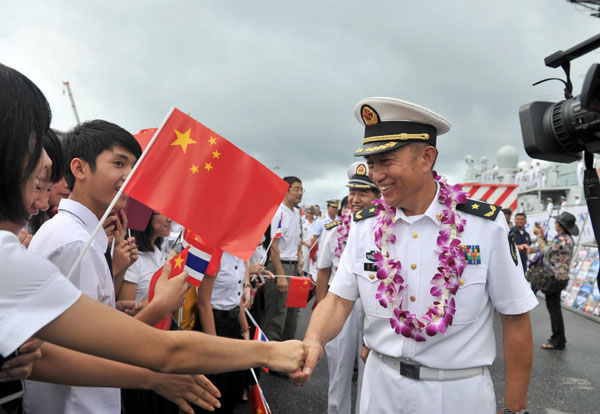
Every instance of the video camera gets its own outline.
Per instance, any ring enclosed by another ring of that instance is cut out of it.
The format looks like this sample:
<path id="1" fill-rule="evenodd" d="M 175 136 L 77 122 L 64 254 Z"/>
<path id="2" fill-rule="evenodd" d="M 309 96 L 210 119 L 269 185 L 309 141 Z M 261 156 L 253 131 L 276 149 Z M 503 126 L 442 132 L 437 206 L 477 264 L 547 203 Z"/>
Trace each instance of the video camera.
<path id="1" fill-rule="evenodd" d="M 579 44 L 564 52 L 560 50 L 545 58 L 545 65 L 553 68 L 562 67 L 567 75 L 565 83 L 565 100 L 556 103 L 552 102 L 535 101 L 520 107 L 519 114 L 524 146 L 528 155 L 533 158 L 562 163 L 570 163 L 581 159 L 581 152 L 585 150 L 590 153 L 600 153 L 600 64 L 593 64 L 588 71 L 583 85 L 581 95 L 573 97 L 570 76 L 570 61 L 600 47 L 600 34 Z M 535 85 L 551 79 L 545 79 L 533 85 Z"/>
<path id="2" fill-rule="evenodd" d="M 597 245 L 600 238 L 600 180 L 593 166 L 593 153 L 600 153 L 600 64 L 593 64 L 588 71 L 583 85 L 581 95 L 573 97 L 570 76 L 570 61 L 600 47 L 600 33 L 566 51 L 558 51 L 544 59 L 546 66 L 556 68 L 561 66 L 566 75 L 566 81 L 558 79 L 564 83 L 565 100 L 556 103 L 537 101 L 521 106 L 519 114 L 524 146 L 528 155 L 533 158 L 562 163 L 568 163 L 584 159 L 585 165 L 583 187 L 590 218 Z M 600 289 L 600 269 L 597 278 L 597 284 Z M 538 84 L 554 78 L 549 78 L 533 84 Z"/>

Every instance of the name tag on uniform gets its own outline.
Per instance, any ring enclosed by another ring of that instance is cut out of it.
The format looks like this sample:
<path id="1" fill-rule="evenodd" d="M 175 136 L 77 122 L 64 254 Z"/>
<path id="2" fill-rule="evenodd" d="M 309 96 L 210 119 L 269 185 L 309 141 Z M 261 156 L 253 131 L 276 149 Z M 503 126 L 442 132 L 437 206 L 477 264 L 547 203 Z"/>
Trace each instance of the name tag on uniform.
<path id="1" fill-rule="evenodd" d="M 378 266 L 377 266 L 373 263 L 364 263 L 364 270 L 366 271 L 375 272 L 378 270 Z"/>
<path id="2" fill-rule="evenodd" d="M 479 245 L 461 245 L 463 251 L 464 257 L 467 262 L 467 264 L 481 264 L 481 260 L 480 247 Z"/>

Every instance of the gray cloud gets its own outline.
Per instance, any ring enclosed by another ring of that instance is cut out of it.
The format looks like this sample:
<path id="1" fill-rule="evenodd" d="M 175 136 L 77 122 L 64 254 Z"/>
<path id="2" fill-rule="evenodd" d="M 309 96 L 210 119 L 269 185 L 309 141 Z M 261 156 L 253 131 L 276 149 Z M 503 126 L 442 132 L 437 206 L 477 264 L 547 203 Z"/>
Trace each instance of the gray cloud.
<path id="1" fill-rule="evenodd" d="M 454 181 L 462 180 L 465 153 L 493 158 L 500 145 L 511 144 L 521 149 L 518 106 L 536 99 L 562 100 L 562 86 L 556 82 L 531 88 L 536 80 L 562 74 L 543 65 L 543 58 L 558 49 L 566 49 L 594 35 L 598 21 L 563 0 L 484 2 L 472 0 L 415 2 L 351 1 L 332 3 L 309 1 L 298 3 L 256 1 L 252 2 L 143 1 L 120 2 L 15 2 L 3 5 L 0 15 L 0 61 L 22 71 L 38 84 L 49 98 L 55 115 L 53 126 L 66 131 L 75 124 L 66 95 L 62 95 L 61 81 L 70 80 L 82 119 L 102 118 L 116 122 L 133 132 L 158 125 L 171 106 L 180 108 L 242 148 L 281 175 L 297 175 L 304 180 L 306 202 L 319 202 L 345 194 L 345 172 L 363 133 L 353 116 L 353 105 L 366 96 L 394 96 L 424 105 L 447 117 L 453 125 L 452 131 L 439 139 L 440 156 L 437 169 Z M 586 70 L 598 55 L 594 53 L 573 63 L 574 90 L 579 91 Z"/>

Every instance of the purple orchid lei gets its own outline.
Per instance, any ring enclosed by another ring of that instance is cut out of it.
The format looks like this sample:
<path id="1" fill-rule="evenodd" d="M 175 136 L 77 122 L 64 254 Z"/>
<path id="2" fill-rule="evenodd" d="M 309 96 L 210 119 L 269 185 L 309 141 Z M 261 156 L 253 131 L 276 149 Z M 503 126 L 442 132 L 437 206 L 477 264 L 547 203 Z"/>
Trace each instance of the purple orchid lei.
<path id="1" fill-rule="evenodd" d="M 389 206 L 381 199 L 374 202 L 378 207 L 376 223 L 374 227 L 375 244 L 381 251 L 375 254 L 376 264 L 378 266 L 377 277 L 380 281 L 376 298 L 382 307 L 392 306 L 393 312 L 390 323 L 396 334 L 421 342 L 426 340 L 424 332 L 429 336 L 433 336 L 440 332 L 445 335 L 447 327 L 452 324 L 455 308 L 454 296 L 462 283 L 461 277 L 466 264 L 458 236 L 463 232 L 466 221 L 460 218 L 456 211 L 457 204 L 466 202 L 466 194 L 459 185 L 450 186 L 445 179 L 433 172 L 434 178 L 439 185 L 438 201 L 445 206 L 440 221 L 442 226 L 437 239 L 438 263 L 437 273 L 431 279 L 432 286 L 430 293 L 435 299 L 420 318 L 403 308 L 401 292 L 406 286 L 404 279 L 400 274 L 401 266 L 400 261 L 390 258 L 387 247 L 388 243 L 394 244 L 397 238 L 393 233 L 393 222 L 397 208 Z"/>
<path id="2" fill-rule="evenodd" d="M 350 210 L 344 212 L 340 218 L 341 222 L 337 229 L 337 242 L 336 247 L 334 251 L 334 255 L 339 259 L 344 251 L 345 245 L 349 232 L 350 224 L 352 217 Z"/>

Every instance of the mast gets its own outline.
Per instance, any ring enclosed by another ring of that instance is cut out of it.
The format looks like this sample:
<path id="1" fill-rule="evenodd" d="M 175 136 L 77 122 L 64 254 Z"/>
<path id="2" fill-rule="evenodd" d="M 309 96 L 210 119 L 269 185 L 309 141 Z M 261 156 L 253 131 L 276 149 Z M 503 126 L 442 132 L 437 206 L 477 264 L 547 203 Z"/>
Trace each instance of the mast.
<path id="1" fill-rule="evenodd" d="M 70 85 L 68 81 L 63 81 L 63 86 L 65 87 L 69 97 L 73 111 L 76 121 L 77 125 L 79 125 L 80 121 L 76 106 L 74 100 L 70 87 Z"/>

